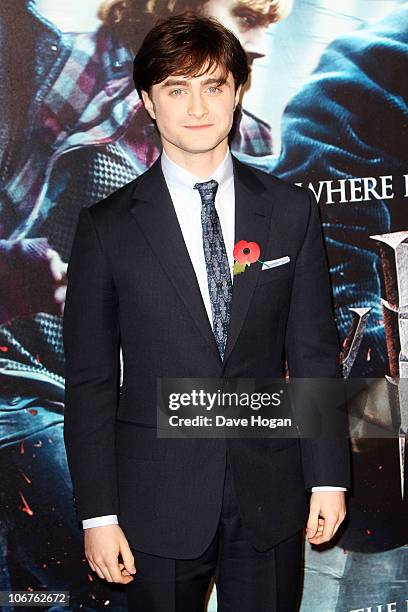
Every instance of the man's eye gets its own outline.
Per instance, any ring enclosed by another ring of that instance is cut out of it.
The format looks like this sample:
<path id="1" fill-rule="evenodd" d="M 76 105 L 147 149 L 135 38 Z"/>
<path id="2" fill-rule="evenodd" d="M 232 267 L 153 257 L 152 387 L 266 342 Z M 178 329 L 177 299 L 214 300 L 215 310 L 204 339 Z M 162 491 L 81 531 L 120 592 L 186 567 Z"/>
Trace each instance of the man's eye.
<path id="1" fill-rule="evenodd" d="M 252 28 L 258 25 L 258 19 L 259 21 L 258 15 L 252 12 L 248 11 L 241 11 L 236 13 L 236 17 L 241 23 L 245 28 Z"/>
<path id="2" fill-rule="evenodd" d="M 209 92 L 212 93 L 217 93 L 221 92 L 221 89 L 218 87 L 214 86 L 210 86 L 208 89 Z"/>
<path id="3" fill-rule="evenodd" d="M 177 96 L 181 94 L 183 90 L 181 89 L 175 89 L 170 92 L 170 96 L 171 95 Z"/>

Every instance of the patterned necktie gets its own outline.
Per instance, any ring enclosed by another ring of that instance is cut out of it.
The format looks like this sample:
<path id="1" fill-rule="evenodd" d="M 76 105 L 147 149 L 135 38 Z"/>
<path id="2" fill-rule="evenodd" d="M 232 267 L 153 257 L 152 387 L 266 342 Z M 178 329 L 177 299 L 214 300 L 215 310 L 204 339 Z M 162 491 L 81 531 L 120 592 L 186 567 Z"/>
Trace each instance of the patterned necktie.
<path id="1" fill-rule="evenodd" d="M 221 358 L 223 359 L 227 337 L 232 297 L 232 283 L 228 259 L 218 215 L 215 206 L 215 197 L 218 186 L 217 181 L 212 180 L 202 183 L 196 183 L 193 188 L 199 191 L 202 203 L 201 216 L 204 253 L 207 271 L 207 276 L 213 321 L 213 331 Z"/>

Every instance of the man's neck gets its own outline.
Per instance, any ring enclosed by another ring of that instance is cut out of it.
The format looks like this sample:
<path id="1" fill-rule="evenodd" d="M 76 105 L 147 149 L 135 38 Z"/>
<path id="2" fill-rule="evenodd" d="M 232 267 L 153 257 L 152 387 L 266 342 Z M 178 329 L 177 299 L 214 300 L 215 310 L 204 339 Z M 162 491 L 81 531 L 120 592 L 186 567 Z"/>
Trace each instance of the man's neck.
<path id="1" fill-rule="evenodd" d="M 228 148 L 228 142 L 225 140 L 212 150 L 200 153 L 193 153 L 183 150 L 168 143 L 163 142 L 163 149 L 170 160 L 187 170 L 199 178 L 205 179 L 211 176 L 214 171 L 221 163 L 225 158 Z"/>

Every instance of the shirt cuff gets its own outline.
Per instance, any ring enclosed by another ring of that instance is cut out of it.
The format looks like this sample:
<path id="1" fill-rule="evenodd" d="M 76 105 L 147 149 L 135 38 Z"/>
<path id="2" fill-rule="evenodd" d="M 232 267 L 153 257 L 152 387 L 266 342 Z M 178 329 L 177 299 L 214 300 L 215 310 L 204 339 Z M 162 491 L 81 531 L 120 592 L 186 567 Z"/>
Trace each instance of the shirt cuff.
<path id="1" fill-rule="evenodd" d="M 82 525 L 84 529 L 89 528 L 114 524 L 118 524 L 118 519 L 117 515 L 105 515 L 101 516 L 82 520 Z"/>
<path id="2" fill-rule="evenodd" d="M 347 488 L 338 486 L 315 486 L 310 488 L 312 492 L 317 491 L 347 491 Z"/>

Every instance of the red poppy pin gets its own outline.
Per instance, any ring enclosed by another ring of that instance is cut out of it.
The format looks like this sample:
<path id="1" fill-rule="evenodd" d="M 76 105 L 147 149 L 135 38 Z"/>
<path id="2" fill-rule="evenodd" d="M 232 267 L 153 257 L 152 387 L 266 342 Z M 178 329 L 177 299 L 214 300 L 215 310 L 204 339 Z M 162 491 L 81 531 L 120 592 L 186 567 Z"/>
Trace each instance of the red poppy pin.
<path id="1" fill-rule="evenodd" d="M 243 240 L 239 240 L 235 245 L 233 251 L 234 260 L 233 271 L 234 276 L 239 274 L 245 271 L 246 267 L 255 262 L 259 260 L 260 253 L 260 249 L 259 245 L 255 242 L 250 242 Z"/>

